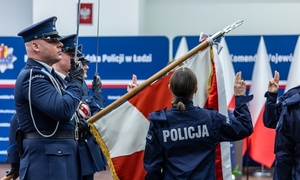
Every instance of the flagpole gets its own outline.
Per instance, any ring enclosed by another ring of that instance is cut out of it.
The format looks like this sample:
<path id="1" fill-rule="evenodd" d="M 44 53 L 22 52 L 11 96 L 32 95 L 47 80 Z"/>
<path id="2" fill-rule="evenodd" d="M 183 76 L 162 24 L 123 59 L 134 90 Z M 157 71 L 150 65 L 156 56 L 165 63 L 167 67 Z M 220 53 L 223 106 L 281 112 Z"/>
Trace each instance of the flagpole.
<path id="1" fill-rule="evenodd" d="M 137 86 L 115 101 L 107 106 L 107 107 L 103 109 L 96 114 L 89 118 L 88 121 L 89 123 L 93 123 L 106 114 L 111 111 L 118 106 L 132 97 L 136 94 L 141 90 L 163 76 L 176 67 L 191 57 L 195 54 L 203 50 L 209 46 L 209 42 L 205 40 L 191 50 L 187 53 L 178 59 L 174 61 L 153 75 L 142 83 Z M 244 21 L 237 21 L 214 34 L 211 38 L 214 41 L 223 36 L 230 31 L 241 25 Z"/>
<path id="2" fill-rule="evenodd" d="M 77 23 L 76 36 L 76 40 L 75 53 L 74 58 L 75 62 L 77 62 L 77 58 L 78 44 L 79 29 L 80 19 L 80 3 L 81 5 L 80 0 L 78 0 L 77 11 Z"/>
<path id="3" fill-rule="evenodd" d="M 100 0 L 98 0 L 98 13 L 97 26 L 97 30 L 96 45 L 96 65 L 95 76 L 99 75 L 98 74 L 98 58 L 99 42 L 99 32 L 100 16 Z"/>

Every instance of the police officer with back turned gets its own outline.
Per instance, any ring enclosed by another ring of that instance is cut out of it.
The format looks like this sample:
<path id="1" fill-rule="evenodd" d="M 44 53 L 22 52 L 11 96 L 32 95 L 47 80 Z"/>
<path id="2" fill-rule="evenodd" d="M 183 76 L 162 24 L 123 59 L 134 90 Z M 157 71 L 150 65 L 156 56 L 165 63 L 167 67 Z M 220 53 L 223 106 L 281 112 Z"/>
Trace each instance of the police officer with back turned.
<path id="1" fill-rule="evenodd" d="M 168 179 L 185 180 L 216 180 L 215 167 L 215 148 L 219 142 L 240 140 L 252 134 L 253 128 L 251 117 L 247 104 L 254 96 L 245 96 L 246 88 L 246 84 L 241 78 L 241 71 L 236 74 L 234 89 L 236 103 L 236 107 L 234 111 L 234 117 L 229 118 L 221 114 L 214 110 L 210 109 L 201 108 L 193 105 L 193 98 L 198 89 L 196 76 L 190 68 L 182 67 L 176 70 L 170 79 L 169 88 L 173 96 L 172 108 L 151 113 L 148 117 L 151 121 L 146 139 L 146 143 L 144 157 L 144 166 L 147 172 L 145 179 L 148 180 Z"/>
<path id="2" fill-rule="evenodd" d="M 77 124 L 73 117 L 80 101 L 80 88 L 83 81 L 83 70 L 80 64 L 71 59 L 71 66 L 69 75 L 71 80 L 66 87 L 63 84 L 51 66 L 61 60 L 61 48 L 63 45 L 59 40 L 60 37 L 54 23 L 58 19 L 54 16 L 29 26 L 17 34 L 23 38 L 28 58 L 25 66 L 21 71 L 16 81 L 14 94 L 16 110 L 18 118 L 20 130 L 17 135 L 19 150 L 22 155 L 20 161 L 20 179 L 25 180 L 76 180 L 81 178 L 79 172 L 78 146 L 76 140 L 78 136 L 78 131 Z"/>

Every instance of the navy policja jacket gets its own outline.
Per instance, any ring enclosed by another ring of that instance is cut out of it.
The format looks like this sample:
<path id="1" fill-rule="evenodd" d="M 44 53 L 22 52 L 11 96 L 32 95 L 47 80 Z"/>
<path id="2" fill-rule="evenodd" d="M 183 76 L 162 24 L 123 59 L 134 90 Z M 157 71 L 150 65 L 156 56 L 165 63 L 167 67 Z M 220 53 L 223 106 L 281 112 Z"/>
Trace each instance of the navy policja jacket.
<path id="1" fill-rule="evenodd" d="M 175 107 L 165 111 L 154 112 L 149 115 L 151 121 L 146 140 L 146 145 L 144 157 L 144 166 L 147 172 L 145 179 L 150 180 L 174 179 L 179 180 L 197 180 L 201 179 L 210 180 L 215 180 L 215 148 L 218 143 L 224 141 L 233 141 L 242 139 L 252 134 L 253 128 L 251 116 L 247 104 L 254 97 L 250 96 L 236 96 L 236 108 L 234 111 L 234 117 L 230 119 L 214 110 L 200 108 L 193 105 L 193 101 L 189 101 L 185 104 L 186 108 L 186 112 L 181 112 Z"/>
<path id="2" fill-rule="evenodd" d="M 266 92 L 264 97 L 267 97 L 265 108 L 263 116 L 263 121 L 265 126 L 276 130 L 275 144 L 274 148 L 274 152 L 276 156 L 276 161 L 275 165 L 273 178 L 274 180 L 291 179 L 299 179 L 300 175 L 300 166 L 298 162 L 300 161 L 299 155 L 300 151 L 299 149 L 300 143 L 300 134 L 299 136 L 300 128 L 299 124 L 300 120 L 300 86 L 297 86 L 284 93 L 281 97 L 277 98 L 278 94 L 276 93 Z"/>
<path id="3" fill-rule="evenodd" d="M 46 72 L 50 73 L 41 63 L 29 58 L 26 63 L 26 65 L 17 78 L 15 86 L 15 104 L 20 127 L 23 132 L 37 132 L 36 128 L 40 131 L 54 132 L 58 121 L 59 123 L 57 131 L 75 131 L 75 123 L 72 117 L 75 112 L 80 100 L 80 83 L 76 81 L 71 81 L 65 89 L 60 81 L 60 87 L 63 91 L 62 95 L 56 90 Z M 46 138 L 36 139 L 38 138 L 23 139 L 23 154 L 20 161 L 20 179 L 59 179 L 63 180 L 74 179 L 74 180 L 79 179 L 78 158 L 78 147 L 74 138 L 66 139 Z M 31 68 L 32 70 L 32 74 L 31 81 L 29 81 Z M 33 108 L 30 112 L 30 105 Z M 33 120 L 31 115 L 32 110 Z"/>
<path id="4" fill-rule="evenodd" d="M 83 137 L 80 137 L 78 141 L 79 147 L 80 158 L 82 174 L 84 176 L 94 174 L 94 173 L 105 169 L 104 155 L 103 155 L 97 142 L 93 135 L 89 132 Z M 85 102 L 90 106 L 92 115 L 93 115 L 100 111 L 103 107 L 104 99 L 103 95 L 99 91 L 98 95 L 96 92 L 93 96 L 90 96 L 88 88 L 84 80 L 81 89 L 81 100 Z M 102 101 L 96 101 L 100 99 Z"/>

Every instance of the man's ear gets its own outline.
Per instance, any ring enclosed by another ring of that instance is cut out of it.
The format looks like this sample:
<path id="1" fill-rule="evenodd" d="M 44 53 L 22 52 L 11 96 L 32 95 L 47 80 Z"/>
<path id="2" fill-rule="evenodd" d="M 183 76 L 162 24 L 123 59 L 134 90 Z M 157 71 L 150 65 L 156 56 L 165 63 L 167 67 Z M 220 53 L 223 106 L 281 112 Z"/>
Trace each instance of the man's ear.
<path id="1" fill-rule="evenodd" d="M 34 40 L 30 42 L 30 44 L 33 50 L 35 51 L 39 51 L 39 46 L 37 41 Z"/>

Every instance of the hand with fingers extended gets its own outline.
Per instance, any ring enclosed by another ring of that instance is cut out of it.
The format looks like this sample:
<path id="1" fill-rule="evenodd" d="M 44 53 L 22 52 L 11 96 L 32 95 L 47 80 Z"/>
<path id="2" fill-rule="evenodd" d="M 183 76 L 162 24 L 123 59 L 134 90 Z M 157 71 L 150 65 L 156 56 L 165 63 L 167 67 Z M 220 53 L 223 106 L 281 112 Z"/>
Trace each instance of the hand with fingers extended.
<path id="1" fill-rule="evenodd" d="M 74 58 L 71 58 L 71 66 L 69 72 L 69 76 L 72 82 L 72 80 L 74 80 L 78 81 L 81 85 L 83 83 L 84 77 L 84 71 L 82 67 L 82 65 L 80 61 L 77 63 L 76 63 Z"/>
<path id="2" fill-rule="evenodd" d="M 100 76 L 96 75 L 95 75 L 93 80 L 92 83 L 92 88 L 93 92 L 102 92 L 102 85 Z"/>
<path id="3" fill-rule="evenodd" d="M 242 73 L 240 72 L 239 71 L 236 75 L 234 83 L 234 94 L 237 96 L 241 96 L 245 95 L 246 89 L 246 84 L 244 80 L 242 78 Z"/>
<path id="4" fill-rule="evenodd" d="M 134 73 L 132 76 L 132 82 L 127 85 L 127 90 L 128 92 L 132 90 L 134 88 L 138 86 L 137 81 L 137 77 Z"/>
<path id="5" fill-rule="evenodd" d="M 277 93 L 279 88 L 279 81 L 280 75 L 278 71 L 275 71 L 274 73 L 274 77 L 269 81 L 268 86 L 268 91 L 272 93 Z"/>

